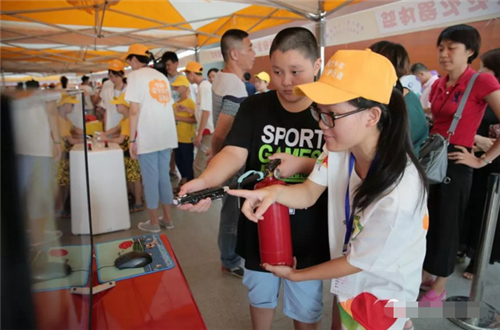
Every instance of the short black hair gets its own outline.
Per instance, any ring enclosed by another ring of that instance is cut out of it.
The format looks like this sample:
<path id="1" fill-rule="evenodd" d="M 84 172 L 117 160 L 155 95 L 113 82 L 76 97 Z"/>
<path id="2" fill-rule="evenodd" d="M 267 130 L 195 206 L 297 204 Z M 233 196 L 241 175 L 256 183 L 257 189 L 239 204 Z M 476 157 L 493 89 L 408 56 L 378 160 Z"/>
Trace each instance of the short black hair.
<path id="1" fill-rule="evenodd" d="M 494 72 L 494 74 L 498 81 L 500 82 L 500 48 L 496 48 L 489 51 L 485 53 L 480 57 L 484 67 Z"/>
<path id="2" fill-rule="evenodd" d="M 271 57 L 274 52 L 278 50 L 284 53 L 290 50 L 296 50 L 302 53 L 307 58 L 314 62 L 319 58 L 318 44 L 315 36 L 310 30 L 300 27 L 290 27 L 282 30 L 277 34 L 272 43 L 269 56 Z"/>
<path id="3" fill-rule="evenodd" d="M 464 44 L 467 50 L 472 50 L 473 54 L 468 58 L 468 63 L 471 63 L 478 57 L 481 46 L 481 37 L 478 31 L 474 27 L 464 24 L 457 25 L 451 26 L 443 30 L 439 36 L 437 42 L 437 46 L 439 46 L 443 40 Z"/>
<path id="4" fill-rule="evenodd" d="M 428 68 L 423 64 L 421 63 L 416 63 L 412 65 L 410 69 L 411 73 L 414 75 L 421 72 L 429 72 Z"/>
<path id="5" fill-rule="evenodd" d="M 111 73 L 115 76 L 117 76 L 124 77 L 125 73 L 124 71 L 118 71 L 112 70 L 108 70 L 108 74 Z"/>
<path id="6" fill-rule="evenodd" d="M 178 57 L 176 53 L 171 51 L 168 51 L 164 53 L 161 58 L 161 62 L 165 63 L 170 60 L 173 63 L 178 63 L 179 61 Z"/>
<path id="7" fill-rule="evenodd" d="M 62 88 L 67 88 L 68 80 L 69 79 L 65 76 L 61 76 L 60 79 L 60 83 L 61 81 Z"/>
<path id="8" fill-rule="evenodd" d="M 387 58 L 393 65 L 395 69 L 398 79 L 408 74 L 410 70 L 410 61 L 408 53 L 404 47 L 400 44 L 387 41 L 379 41 L 369 47 L 372 51 L 381 55 Z"/>
<path id="9" fill-rule="evenodd" d="M 236 29 L 230 29 L 225 32 L 222 37 L 220 43 L 221 51 L 224 61 L 227 62 L 230 57 L 230 51 L 235 48 L 239 47 L 244 39 L 250 35 L 248 33 L 242 30 Z"/>
<path id="10" fill-rule="evenodd" d="M 33 80 L 27 81 L 25 84 L 27 89 L 28 88 L 39 88 L 40 86 L 39 82 L 35 80 L 31 79 Z"/>
<path id="11" fill-rule="evenodd" d="M 201 72 L 192 72 L 196 75 L 201 76 L 204 74 Z M 184 71 L 186 74 L 188 73 L 190 73 L 193 71 L 185 70 Z"/>
<path id="12" fill-rule="evenodd" d="M 106 78 L 106 77 L 102 79 L 101 83 L 103 84 L 110 79 L 108 78 Z"/>
<path id="13" fill-rule="evenodd" d="M 218 73 L 219 71 L 220 70 L 216 68 L 212 68 L 207 72 L 207 76 L 209 76 L 211 72 L 213 72 Z"/>
<path id="14" fill-rule="evenodd" d="M 246 81 L 250 81 L 251 77 L 251 74 L 249 72 L 245 72 L 243 76 L 245 80 Z"/>
<path id="15" fill-rule="evenodd" d="M 143 55 L 139 55 L 131 54 L 127 56 L 126 60 L 128 61 L 134 57 L 141 63 L 146 64 L 147 64 L 152 60 L 150 56 Z"/>
<path id="16" fill-rule="evenodd" d="M 81 80 L 82 82 L 83 83 L 89 80 L 89 77 L 87 76 L 82 76 Z"/>

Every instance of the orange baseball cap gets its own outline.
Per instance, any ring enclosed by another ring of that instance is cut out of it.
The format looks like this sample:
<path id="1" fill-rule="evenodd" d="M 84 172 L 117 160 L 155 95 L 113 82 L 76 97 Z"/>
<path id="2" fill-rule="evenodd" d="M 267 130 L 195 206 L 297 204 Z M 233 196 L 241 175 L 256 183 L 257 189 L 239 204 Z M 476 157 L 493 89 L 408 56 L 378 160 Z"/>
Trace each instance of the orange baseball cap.
<path id="1" fill-rule="evenodd" d="M 108 65 L 108 70 L 117 71 L 124 71 L 125 69 L 125 67 L 122 61 L 118 60 L 112 60 Z"/>
<path id="2" fill-rule="evenodd" d="M 188 62 L 186 66 L 184 71 L 187 71 L 195 73 L 202 73 L 203 71 L 203 67 L 200 63 L 196 62 Z"/>
<path id="3" fill-rule="evenodd" d="M 182 75 L 178 75 L 176 79 L 171 83 L 171 86 L 176 87 L 180 86 L 184 86 L 189 88 L 190 86 L 190 84 L 186 76 Z"/>
<path id="4" fill-rule="evenodd" d="M 394 87 L 398 79 L 394 68 L 391 62 L 385 57 L 368 49 L 364 50 L 341 50 L 336 52 L 330 59 L 326 65 L 320 78 L 317 82 L 296 86 L 294 89 L 294 93 L 299 96 L 306 96 L 316 103 L 325 105 L 334 104 L 345 102 L 359 97 L 384 104 L 388 104 Z"/>
<path id="5" fill-rule="evenodd" d="M 149 56 L 148 52 L 148 48 L 146 46 L 139 44 L 134 44 L 130 46 L 129 47 L 128 51 L 125 57 L 132 55 Z"/>

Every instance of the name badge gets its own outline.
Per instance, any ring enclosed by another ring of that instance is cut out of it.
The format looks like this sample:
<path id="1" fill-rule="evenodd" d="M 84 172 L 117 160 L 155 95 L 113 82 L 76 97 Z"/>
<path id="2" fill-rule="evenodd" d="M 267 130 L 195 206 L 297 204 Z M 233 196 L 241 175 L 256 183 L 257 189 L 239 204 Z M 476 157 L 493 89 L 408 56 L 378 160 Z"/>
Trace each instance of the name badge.
<path id="1" fill-rule="evenodd" d="M 343 298 L 350 299 L 354 298 L 356 279 L 356 275 L 351 275 L 345 277 L 334 279 L 332 282 L 331 292 Z"/>

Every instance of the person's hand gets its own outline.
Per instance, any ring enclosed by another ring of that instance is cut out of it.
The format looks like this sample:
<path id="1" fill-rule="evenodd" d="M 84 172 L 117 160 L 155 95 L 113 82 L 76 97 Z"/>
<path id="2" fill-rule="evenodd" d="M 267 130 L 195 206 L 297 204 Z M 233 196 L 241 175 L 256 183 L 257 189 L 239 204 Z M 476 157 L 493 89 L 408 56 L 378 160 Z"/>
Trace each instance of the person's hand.
<path id="1" fill-rule="evenodd" d="M 490 138 L 477 135 L 475 137 L 475 143 L 478 148 L 484 152 L 486 152 L 492 147 L 496 140 L 491 138 Z"/>
<path id="2" fill-rule="evenodd" d="M 187 108 L 185 106 L 178 104 L 177 103 L 176 111 L 179 112 L 187 112 Z"/>
<path id="3" fill-rule="evenodd" d="M 183 196 L 189 193 L 198 191 L 209 188 L 205 180 L 200 178 L 189 181 L 180 187 L 179 196 Z M 196 212 L 202 213 L 207 211 L 210 207 L 212 202 L 210 198 L 205 199 L 200 201 L 195 205 L 191 204 L 187 204 L 178 206 L 178 208 L 185 211 Z"/>
<path id="4" fill-rule="evenodd" d="M 482 167 L 486 165 L 484 161 L 479 158 L 475 157 L 475 155 L 469 152 L 465 147 L 460 146 L 456 146 L 454 147 L 462 151 L 460 151 L 448 153 L 448 159 L 450 160 L 454 160 L 456 165 L 457 164 L 462 164 L 477 169 Z"/>
<path id="5" fill-rule="evenodd" d="M 53 149 L 52 147 L 53 156 L 55 160 L 60 160 L 62 154 L 62 150 L 61 145 L 60 143 L 53 143 Z M 63 143 L 62 140 L 61 143 Z"/>
<path id="6" fill-rule="evenodd" d="M 135 142 L 131 142 L 129 145 L 129 149 L 131 158 L 134 159 L 138 159 L 137 150 L 137 146 Z"/>
<path id="7" fill-rule="evenodd" d="M 199 133 L 194 140 L 193 142 L 195 147 L 198 149 L 201 149 L 201 143 L 202 137 Z"/>
<path id="8" fill-rule="evenodd" d="M 260 220 L 264 220 L 263 215 L 272 204 L 276 201 L 277 193 L 275 186 L 270 186 L 268 187 L 251 191 L 249 190 L 233 190 L 231 189 L 227 191 L 228 194 L 233 196 L 245 198 L 246 199 L 244 203 L 241 208 L 241 212 L 250 220 L 256 222 Z"/>
<path id="9" fill-rule="evenodd" d="M 296 267 L 297 261 L 295 257 L 294 258 L 294 263 L 293 268 L 288 266 L 273 266 L 266 263 L 262 264 L 262 268 L 270 272 L 275 276 L 289 280 L 294 281 L 295 276 L 296 272 Z"/>
<path id="10" fill-rule="evenodd" d="M 269 157 L 270 160 L 281 159 L 281 163 L 275 171 L 278 174 L 279 178 L 288 178 L 300 172 L 302 167 L 301 164 L 301 157 L 294 156 L 290 154 L 284 153 L 276 153 Z"/>

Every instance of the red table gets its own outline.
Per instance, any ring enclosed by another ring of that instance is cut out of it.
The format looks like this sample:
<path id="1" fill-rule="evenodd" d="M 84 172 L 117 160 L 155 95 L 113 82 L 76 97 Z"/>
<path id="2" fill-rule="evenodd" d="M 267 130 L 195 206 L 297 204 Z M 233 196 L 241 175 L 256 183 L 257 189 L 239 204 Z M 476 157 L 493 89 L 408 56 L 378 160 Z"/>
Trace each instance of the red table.
<path id="1" fill-rule="evenodd" d="M 166 330 L 178 330 L 182 329 L 197 330 L 205 330 L 206 328 L 178 261 L 165 235 L 160 235 L 162 241 L 176 265 L 173 269 L 132 278 L 116 282 L 116 287 L 94 295 L 92 299 L 92 329 L 105 330 L 159 329 Z M 41 303 L 50 297 L 59 299 L 72 306 L 64 309 L 56 319 L 48 320 L 38 319 L 39 329 L 88 329 L 88 297 L 70 294 L 68 289 L 58 291 L 36 293 L 36 299 Z M 94 270 L 93 285 L 98 285 L 95 259 L 93 263 Z M 55 308 L 45 305 L 44 310 L 52 315 Z"/>

